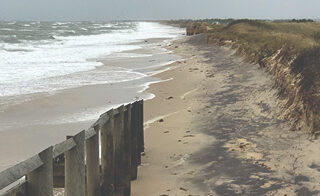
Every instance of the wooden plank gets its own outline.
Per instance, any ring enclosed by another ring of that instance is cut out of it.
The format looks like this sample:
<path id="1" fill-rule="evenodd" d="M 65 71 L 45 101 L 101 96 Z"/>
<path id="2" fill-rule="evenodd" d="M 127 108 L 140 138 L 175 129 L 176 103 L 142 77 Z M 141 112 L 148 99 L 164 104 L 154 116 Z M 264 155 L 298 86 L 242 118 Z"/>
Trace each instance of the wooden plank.
<path id="1" fill-rule="evenodd" d="M 125 105 L 122 105 L 118 107 L 119 108 L 114 109 L 114 115 L 118 115 L 119 114 L 123 111 L 124 112 L 128 110 L 123 106 Z M 124 107 L 124 108 L 123 109 L 123 107 Z"/>
<path id="2" fill-rule="evenodd" d="M 122 156 L 123 168 L 121 171 L 121 178 L 123 179 L 124 195 L 128 195 L 129 196 L 131 193 L 131 139 L 132 141 L 131 132 L 131 110 L 132 106 L 133 105 L 129 104 L 126 106 L 126 110 L 124 114 L 124 130 L 123 141 L 124 139 L 123 148 L 123 154 Z"/>
<path id="3" fill-rule="evenodd" d="M 108 121 L 109 119 L 109 115 L 108 114 L 110 110 L 100 115 L 100 119 L 102 119 L 104 121 Z M 119 108 L 115 108 L 112 109 L 114 114 L 114 115 L 118 115 L 119 113 L 119 109 L 121 106 L 117 107 Z M 124 111 L 128 110 L 126 109 L 126 107 Z"/>
<path id="4" fill-rule="evenodd" d="M 140 133 L 141 147 L 140 145 L 141 149 L 140 151 L 143 152 L 145 151 L 144 142 L 144 100 L 140 100 L 140 114 L 139 112 L 140 120 L 139 118 L 140 122 L 139 121 L 140 129 Z"/>
<path id="5" fill-rule="evenodd" d="M 106 123 L 109 119 L 109 114 L 108 114 L 110 110 L 106 112 L 102 114 L 101 113 L 99 120 L 98 120 L 100 125 L 102 125 Z M 111 110 L 113 110 L 112 108 Z"/>
<path id="6" fill-rule="evenodd" d="M 65 153 L 65 196 L 85 196 L 85 146 L 84 141 L 85 143 L 85 131 L 82 131 L 73 137 L 74 141 L 75 141 L 76 145 L 74 148 L 70 150 Z"/>
<path id="7" fill-rule="evenodd" d="M 106 112 L 102 114 L 101 113 L 99 120 L 98 119 L 97 124 L 101 125 L 102 126 L 108 122 L 110 117 L 109 116 L 108 114 L 110 110 Z M 118 115 L 119 113 L 119 107 L 111 110 L 113 110 L 113 115 Z M 125 110 L 123 111 L 126 111 L 126 107 Z"/>
<path id="8" fill-rule="evenodd" d="M 76 145 L 75 140 L 74 142 L 73 138 L 69 138 L 71 139 L 68 139 L 60 143 L 55 145 L 53 148 L 53 158 L 57 158 L 58 156 L 75 147 Z"/>
<path id="9" fill-rule="evenodd" d="M 108 196 L 113 196 L 114 186 L 115 173 L 114 172 L 114 137 L 115 137 L 114 132 L 114 113 L 113 115 L 114 110 L 112 108 L 109 112 L 108 110 L 109 121 L 102 125 L 100 130 L 101 138 L 101 157 L 102 179 L 102 191 L 103 195 Z"/>
<path id="10" fill-rule="evenodd" d="M 24 182 L 20 183 L 16 185 L 7 191 L 3 194 L 0 196 L 27 196 L 27 182 Z"/>
<path id="11" fill-rule="evenodd" d="M 102 117 L 101 115 L 98 121 L 99 126 L 101 127 L 107 123 L 108 123 L 108 122 L 110 119 L 111 118 L 107 115 L 103 115 Z"/>
<path id="12" fill-rule="evenodd" d="M 125 186 L 125 182 L 122 174 L 125 166 L 123 161 L 124 151 L 124 130 L 125 132 L 124 125 L 124 106 L 119 107 L 118 109 L 120 113 L 114 117 L 114 121 L 115 141 L 115 179 L 114 188 L 115 188 L 114 192 L 114 196 L 124 196 Z"/>
<path id="13" fill-rule="evenodd" d="M 42 166 L 31 172 L 27 175 L 27 183 L 28 181 L 27 188 L 27 192 L 29 196 L 53 196 L 53 159 L 52 161 L 53 153 L 53 147 L 51 146 L 45 150 L 40 153 L 39 154 L 40 157 L 44 164 Z"/>
<path id="14" fill-rule="evenodd" d="M 90 127 L 89 129 L 85 131 L 85 140 L 87 140 L 94 136 L 96 136 L 97 133 L 94 127 Z"/>
<path id="15" fill-rule="evenodd" d="M 0 173 L 0 190 L 4 188 L 14 182 L 18 180 L 22 177 L 38 168 L 44 164 L 39 155 L 36 155 L 8 169 L 1 172 Z"/>
<path id="16" fill-rule="evenodd" d="M 100 190 L 100 168 L 99 147 L 99 129 L 97 125 L 95 130 L 96 134 L 86 140 L 86 148 L 85 146 L 86 152 L 86 177 L 87 181 L 86 186 L 86 196 L 99 196 L 101 195 Z"/>
<path id="17" fill-rule="evenodd" d="M 131 138 L 132 136 L 131 145 L 131 180 L 135 180 L 137 179 L 138 165 L 138 139 L 137 130 L 138 126 L 137 121 L 137 111 L 138 105 L 137 107 L 138 102 L 134 102 L 132 105 L 131 120 Z"/>
<path id="18" fill-rule="evenodd" d="M 138 165 L 141 165 L 141 153 L 144 152 L 144 127 L 143 120 L 144 122 L 143 115 L 143 100 L 139 100 L 137 106 L 137 125 L 138 143 Z"/>
<path id="19" fill-rule="evenodd" d="M 97 121 L 90 126 L 86 131 L 85 129 L 85 140 L 89 139 L 94 136 L 95 136 L 97 132 L 96 130 L 98 130 L 100 125 L 100 122 L 101 116 Z"/>

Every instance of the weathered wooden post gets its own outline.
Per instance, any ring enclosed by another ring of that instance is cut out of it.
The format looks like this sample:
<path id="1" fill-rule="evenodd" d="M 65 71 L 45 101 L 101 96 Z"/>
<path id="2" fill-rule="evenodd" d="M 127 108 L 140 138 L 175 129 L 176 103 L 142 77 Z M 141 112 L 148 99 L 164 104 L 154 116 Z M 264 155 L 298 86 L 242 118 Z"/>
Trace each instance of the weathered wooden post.
<path id="1" fill-rule="evenodd" d="M 40 167 L 27 175 L 27 195 L 30 196 L 53 196 L 53 147 L 52 146 L 38 154 L 44 164 Z"/>
<path id="2" fill-rule="evenodd" d="M 100 126 L 102 126 L 100 131 L 101 137 L 101 157 L 102 177 L 102 188 L 101 186 L 102 194 L 104 196 L 113 196 L 114 186 L 115 175 L 114 170 L 114 118 L 114 111 L 112 108 L 111 110 L 107 112 L 108 118 L 109 118 L 107 122 L 103 125 Z"/>
<path id="3" fill-rule="evenodd" d="M 140 103 L 141 104 L 140 107 L 140 127 L 141 131 L 140 129 L 141 133 L 141 152 L 145 152 L 145 148 L 144 144 L 145 146 L 144 139 L 144 100 L 141 100 Z"/>
<path id="4" fill-rule="evenodd" d="M 87 178 L 86 189 L 86 196 L 100 196 L 100 168 L 99 147 L 99 128 L 100 127 L 96 126 L 94 128 L 95 134 L 86 140 L 86 148 L 85 146 L 86 152 L 86 174 Z"/>
<path id="5" fill-rule="evenodd" d="M 132 105 L 131 114 L 131 138 L 132 136 L 131 145 L 131 180 L 135 180 L 137 179 L 138 165 L 138 138 L 137 131 L 138 127 L 137 120 L 137 116 L 138 102 L 134 102 Z"/>
<path id="6" fill-rule="evenodd" d="M 140 100 L 138 103 L 137 115 L 138 131 L 137 129 L 138 135 L 138 163 L 140 166 L 141 162 L 141 153 L 144 152 L 144 129 L 143 108 L 143 100 Z"/>
<path id="7" fill-rule="evenodd" d="M 126 110 L 124 114 L 124 133 L 123 137 L 124 141 L 123 146 L 124 149 L 123 154 L 123 160 L 124 167 L 122 171 L 122 176 L 124 184 L 125 194 L 126 195 L 130 195 L 131 191 L 131 145 L 131 139 L 132 141 L 131 132 L 131 110 L 132 106 L 133 105 L 129 104 L 126 106 Z"/>
<path id="8" fill-rule="evenodd" d="M 74 136 L 73 138 L 76 145 L 75 147 L 65 153 L 65 196 L 84 196 L 85 194 L 85 143 L 84 145 L 85 139 L 85 131 L 81 131 L 81 132 Z"/>
<path id="9" fill-rule="evenodd" d="M 115 189 L 114 196 L 125 196 L 130 195 L 130 191 L 128 194 L 128 187 L 126 187 L 127 184 L 125 176 L 125 171 L 126 165 L 124 161 L 125 161 L 124 155 L 125 157 L 125 137 L 125 124 L 124 120 L 125 114 L 124 115 L 125 109 L 124 105 L 118 108 L 119 114 L 114 117 L 115 142 Z"/>

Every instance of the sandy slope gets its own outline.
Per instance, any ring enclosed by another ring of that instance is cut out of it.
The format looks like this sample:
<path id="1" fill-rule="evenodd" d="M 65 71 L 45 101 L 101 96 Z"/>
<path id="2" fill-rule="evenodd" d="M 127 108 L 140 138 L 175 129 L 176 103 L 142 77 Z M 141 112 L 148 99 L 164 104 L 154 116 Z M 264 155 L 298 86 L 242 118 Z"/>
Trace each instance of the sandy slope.
<path id="1" fill-rule="evenodd" d="M 279 118 L 280 112 L 276 95 L 276 90 L 272 88 L 272 78 L 256 65 L 245 63 L 239 58 L 235 56 L 233 50 L 213 45 L 205 45 L 202 35 L 175 42 L 170 48 L 185 59 L 171 65 L 171 70 L 157 75 L 161 78 L 169 81 L 152 85 L 149 91 L 156 94 L 156 98 L 146 102 L 145 107 L 146 131 L 145 129 L 146 154 L 143 158 L 143 164 L 140 168 L 138 180 L 132 183 L 132 191 L 134 196 L 173 195 L 307 195 L 319 194 L 320 160 L 317 155 L 320 148 L 319 141 L 310 141 L 305 133 L 293 132 L 289 131 L 290 123 Z"/>

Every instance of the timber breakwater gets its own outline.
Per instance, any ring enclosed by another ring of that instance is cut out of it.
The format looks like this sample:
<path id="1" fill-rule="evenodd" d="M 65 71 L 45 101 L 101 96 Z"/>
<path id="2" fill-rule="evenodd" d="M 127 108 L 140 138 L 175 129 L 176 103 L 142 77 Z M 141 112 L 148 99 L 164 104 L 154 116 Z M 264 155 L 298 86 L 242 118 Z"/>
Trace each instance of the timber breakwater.
<path id="1" fill-rule="evenodd" d="M 207 22 L 184 22 L 188 36 L 202 33 L 206 34 L 207 39 L 207 43 L 213 43 L 222 46 L 229 46 L 237 50 L 237 54 L 243 57 L 246 61 L 258 64 L 268 72 L 274 76 L 274 84 L 278 91 L 278 96 L 281 100 L 282 118 L 291 122 L 293 130 L 303 130 L 315 136 L 320 135 L 320 94 L 320 65 L 319 67 L 320 50 L 319 38 L 320 32 L 320 23 L 307 20 L 298 20 L 282 22 L 261 21 L 251 20 L 236 20 L 223 25 L 219 25 Z"/>
<path id="2" fill-rule="evenodd" d="M 68 136 L 66 140 L 56 145 L 49 147 L 38 154 L 0 173 L 0 190 L 5 190 L 2 196 L 52 196 L 54 188 L 64 188 L 64 195 L 71 196 L 90 196 L 113 195 L 125 196 L 131 194 L 131 181 L 137 179 L 138 166 L 141 164 L 141 154 L 144 150 L 143 115 L 143 100 L 121 106 L 116 109 L 112 109 L 101 115 L 99 119 L 88 129 L 84 130 L 73 136 Z"/>

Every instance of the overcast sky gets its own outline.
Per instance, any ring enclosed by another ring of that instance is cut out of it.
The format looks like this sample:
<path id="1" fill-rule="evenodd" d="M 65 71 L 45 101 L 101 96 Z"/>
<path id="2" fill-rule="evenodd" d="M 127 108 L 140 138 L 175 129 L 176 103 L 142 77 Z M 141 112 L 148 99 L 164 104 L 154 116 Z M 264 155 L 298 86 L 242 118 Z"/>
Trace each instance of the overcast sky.
<path id="1" fill-rule="evenodd" d="M 120 20 L 173 19 L 208 18 L 256 18 L 260 19 L 301 18 L 309 18 L 318 19 L 320 14 L 320 0 L 0 0 L 0 20 Z"/>

